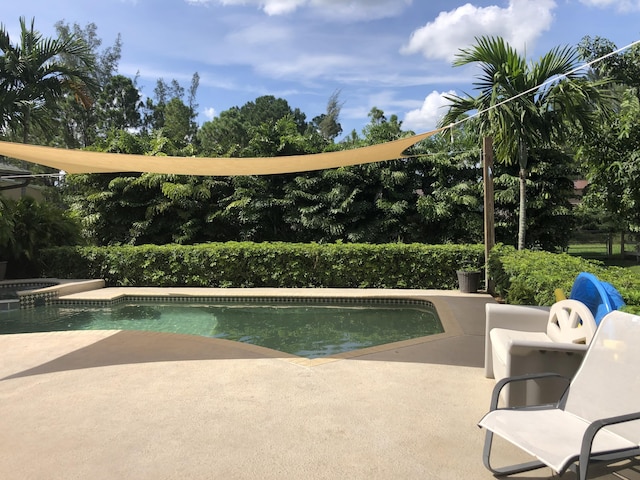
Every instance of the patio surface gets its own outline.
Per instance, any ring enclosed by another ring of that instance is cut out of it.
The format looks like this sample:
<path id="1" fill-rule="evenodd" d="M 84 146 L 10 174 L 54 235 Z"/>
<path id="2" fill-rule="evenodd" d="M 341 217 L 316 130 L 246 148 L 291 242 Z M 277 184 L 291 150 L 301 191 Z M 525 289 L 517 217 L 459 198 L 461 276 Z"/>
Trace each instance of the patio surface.
<path id="1" fill-rule="evenodd" d="M 0 335 L 0 479 L 150 479 L 489 479 L 494 477 L 483 467 L 481 457 L 484 433 L 475 424 L 487 410 L 494 381 L 483 376 L 484 340 L 484 304 L 495 301 L 488 295 L 435 291 L 404 291 L 400 293 L 427 298 L 436 305 L 447 333 L 364 351 L 343 358 L 311 361 L 263 348 L 217 339 L 181 335 L 128 331 L 95 331 Z M 593 470 L 591 478 L 640 479 L 640 470 L 632 465 L 623 470 Z M 528 460 L 520 452 L 496 440 L 496 463 Z M 543 469 L 512 478 L 552 478 L 550 469 Z M 117 294 L 112 289 L 74 294 L 84 296 Z M 352 295 L 353 291 L 324 290 L 319 294 Z M 370 295 L 390 295 L 389 291 L 367 290 Z M 307 294 L 311 291 L 285 290 L 284 294 Z M 265 290 L 250 290 L 254 293 L 275 294 Z M 561 478 L 576 478 L 571 472 Z"/>

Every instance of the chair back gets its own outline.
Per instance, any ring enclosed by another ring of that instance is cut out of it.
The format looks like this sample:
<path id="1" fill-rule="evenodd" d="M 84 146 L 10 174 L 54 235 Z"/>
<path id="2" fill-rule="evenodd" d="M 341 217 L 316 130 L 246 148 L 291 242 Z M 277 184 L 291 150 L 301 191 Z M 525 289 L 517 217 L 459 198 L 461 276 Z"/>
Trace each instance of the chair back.
<path id="1" fill-rule="evenodd" d="M 586 420 L 591 421 L 640 411 L 640 316 L 618 311 L 614 311 L 603 317 L 581 365 L 574 377 L 561 403 L 562 408 Z M 640 445 L 640 420 L 621 425 L 609 427 L 609 429 Z"/>
<path id="2" fill-rule="evenodd" d="M 597 328 L 595 320 L 590 310 L 586 305 L 579 301 L 570 299 L 565 299 L 553 304 L 550 310 L 549 319 L 547 326 L 547 336 L 555 342 L 559 342 L 581 344 L 589 344 Z"/>

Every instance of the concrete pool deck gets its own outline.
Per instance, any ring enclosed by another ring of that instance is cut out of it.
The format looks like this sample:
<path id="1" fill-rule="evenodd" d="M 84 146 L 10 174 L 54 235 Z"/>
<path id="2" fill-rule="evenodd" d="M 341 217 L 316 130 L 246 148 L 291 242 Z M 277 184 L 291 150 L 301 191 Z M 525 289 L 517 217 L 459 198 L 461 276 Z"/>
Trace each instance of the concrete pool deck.
<path id="1" fill-rule="evenodd" d="M 317 295 L 407 295 L 427 298 L 435 304 L 448 332 L 409 343 L 394 344 L 324 361 L 308 361 L 267 349 L 218 339 L 137 331 L 95 331 L 0 335 L 0 479 L 368 479 L 489 479 L 494 477 L 482 466 L 481 456 L 484 433 L 475 424 L 486 411 L 494 381 L 483 376 L 484 340 L 484 304 L 495 301 L 488 295 L 438 291 L 322 290 Z M 640 471 L 631 466 L 623 470 L 594 470 L 591 478 L 640 478 Z M 496 441 L 496 462 L 516 462 L 527 458 L 518 451 Z M 552 478 L 550 469 L 542 469 L 513 478 Z M 271 289 L 241 290 L 243 295 L 273 294 Z M 118 292 L 102 289 L 73 295 L 110 295 Z M 562 478 L 576 478 L 571 472 Z M 284 295 L 298 294 L 287 289 Z"/>

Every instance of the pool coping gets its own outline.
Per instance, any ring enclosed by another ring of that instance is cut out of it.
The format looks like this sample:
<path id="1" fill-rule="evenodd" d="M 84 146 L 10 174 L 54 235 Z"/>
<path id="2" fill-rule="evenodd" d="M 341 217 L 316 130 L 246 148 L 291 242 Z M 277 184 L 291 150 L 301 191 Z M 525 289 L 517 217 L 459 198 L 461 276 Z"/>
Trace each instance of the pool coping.
<path id="1" fill-rule="evenodd" d="M 463 331 L 448 303 L 452 298 L 485 296 L 492 299 L 490 295 L 480 293 L 470 294 L 455 291 L 406 289 L 402 290 L 379 289 L 305 288 L 214 288 L 192 287 L 107 287 L 90 290 L 79 291 L 58 297 L 55 303 L 65 305 L 77 304 L 86 305 L 109 305 L 129 299 L 141 300 L 194 301 L 202 301 L 209 299 L 232 301 L 259 299 L 263 301 L 280 301 L 284 298 L 289 298 L 293 301 L 319 301 L 344 303 L 375 300 L 387 302 L 410 303 L 416 302 L 434 306 L 441 322 L 444 332 L 422 337 L 374 346 L 314 359 L 310 359 L 256 345 L 244 344 L 246 349 L 273 357 L 282 358 L 289 362 L 302 366 L 310 367 L 346 359 L 352 359 L 368 355 L 424 344 L 462 335 Z"/>
<path id="2" fill-rule="evenodd" d="M 18 300 L 0 300 L 0 301 L 6 308 L 0 308 L 0 310 L 8 310 L 12 304 L 16 308 L 32 308 L 36 306 L 48 305 L 54 303 L 62 296 L 68 295 L 80 292 L 99 290 L 105 288 L 105 281 L 100 279 L 68 279 L 46 278 L 41 278 L 37 279 L 16 279 L 0 281 L 0 288 L 11 288 L 17 290 Z"/>
<path id="3" fill-rule="evenodd" d="M 232 302 L 237 301 L 282 302 L 284 298 L 291 299 L 291 303 L 308 301 L 337 304 L 347 304 L 376 301 L 388 303 L 427 305 L 435 307 L 444 332 L 360 349 L 319 358 L 311 359 L 284 352 L 242 342 L 243 349 L 270 357 L 279 358 L 298 365 L 310 367 L 347 359 L 352 359 L 415 346 L 461 336 L 465 333 L 450 305 L 453 299 L 486 297 L 487 302 L 494 298 L 486 293 L 466 293 L 450 290 L 342 288 L 275 288 L 267 287 L 245 288 L 173 287 L 106 287 L 104 280 L 43 278 L 39 279 L 11 280 L 0 282 L 0 287 L 12 287 L 46 285 L 42 288 L 18 291 L 20 309 L 46 305 L 79 306 L 109 306 L 128 301 L 142 301 L 146 300 L 176 302 L 202 302 L 209 301 Z"/>

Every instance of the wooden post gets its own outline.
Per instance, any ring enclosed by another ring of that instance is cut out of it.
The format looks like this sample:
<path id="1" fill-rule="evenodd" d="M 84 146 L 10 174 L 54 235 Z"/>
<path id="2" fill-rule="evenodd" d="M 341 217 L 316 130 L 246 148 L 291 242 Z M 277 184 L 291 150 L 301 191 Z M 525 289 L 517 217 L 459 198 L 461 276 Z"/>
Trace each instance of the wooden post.
<path id="1" fill-rule="evenodd" d="M 493 156 L 492 137 L 484 137 L 482 146 L 483 166 L 484 202 L 484 235 L 485 257 L 485 286 L 488 293 L 493 293 L 494 288 L 493 283 L 489 276 L 488 269 L 488 264 L 489 254 L 495 243 L 494 195 L 493 174 Z"/>
<path id="2" fill-rule="evenodd" d="M 607 255 L 609 258 L 612 257 L 613 253 L 613 233 L 611 230 L 608 235 L 607 242 Z"/>

